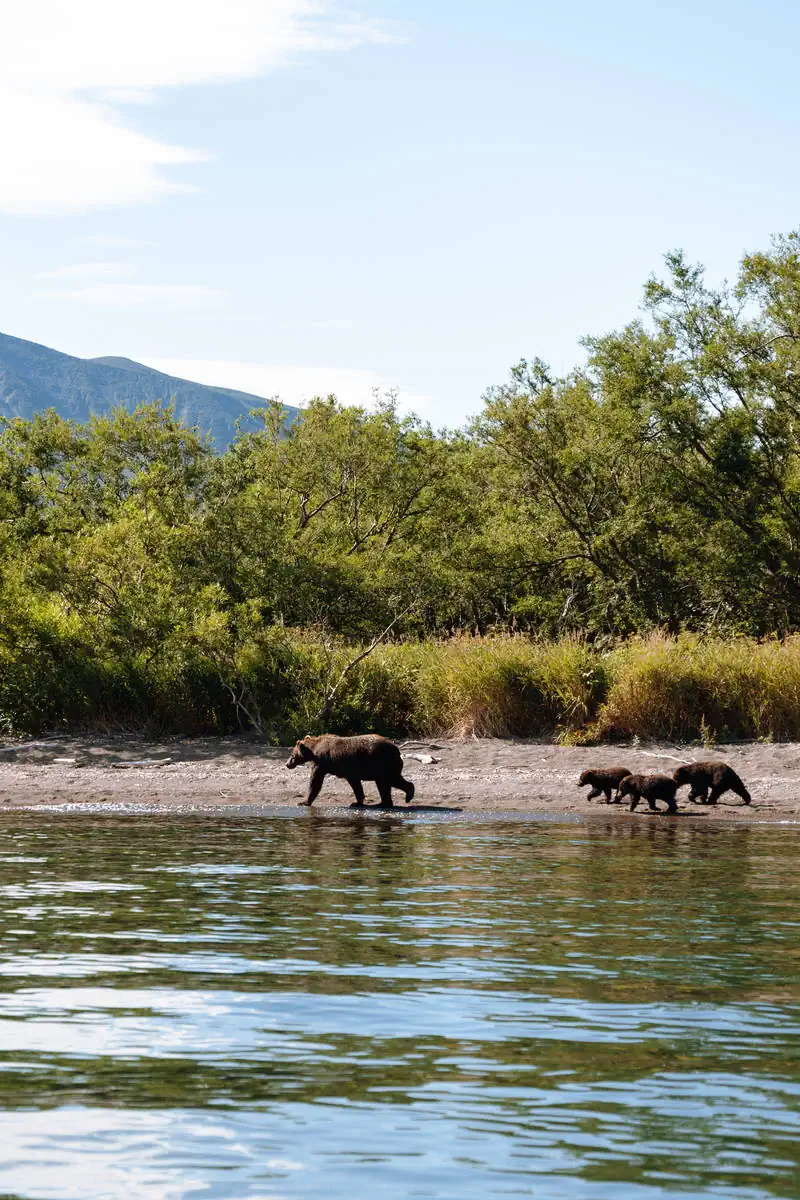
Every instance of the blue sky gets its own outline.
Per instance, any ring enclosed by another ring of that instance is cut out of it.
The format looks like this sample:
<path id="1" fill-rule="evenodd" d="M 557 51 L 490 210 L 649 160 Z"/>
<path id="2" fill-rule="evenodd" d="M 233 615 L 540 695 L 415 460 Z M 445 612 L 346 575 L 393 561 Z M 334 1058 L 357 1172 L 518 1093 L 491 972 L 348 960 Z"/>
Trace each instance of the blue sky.
<path id="1" fill-rule="evenodd" d="M 521 357 L 539 355 L 564 370 L 580 356 L 579 337 L 621 325 L 635 314 L 644 281 L 674 246 L 707 264 L 713 280 L 734 275 L 741 254 L 800 224 L 800 162 L 797 155 L 799 9 L 788 3 L 588 3 L 352 0 L 358 7 L 338 8 L 321 0 L 118 0 L 30 1 L 5 22 L 0 57 L 0 96 L 5 126 L 0 181 L 0 330 L 80 355 L 123 354 L 196 379 L 297 400 L 334 389 L 343 401 L 364 402 L 374 386 L 392 387 L 433 424 L 457 424 L 479 409 L 481 393 Z"/>

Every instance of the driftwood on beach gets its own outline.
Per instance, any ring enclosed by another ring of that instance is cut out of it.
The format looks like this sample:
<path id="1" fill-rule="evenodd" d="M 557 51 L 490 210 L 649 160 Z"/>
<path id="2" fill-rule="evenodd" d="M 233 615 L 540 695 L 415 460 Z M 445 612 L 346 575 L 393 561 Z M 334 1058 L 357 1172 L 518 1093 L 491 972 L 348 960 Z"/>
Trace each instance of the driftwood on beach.
<path id="1" fill-rule="evenodd" d="M 172 757 L 161 759 L 152 759 L 130 760 L 116 762 L 112 762 L 110 766 L 115 769 L 143 768 L 160 767 L 172 763 L 173 761 Z"/>

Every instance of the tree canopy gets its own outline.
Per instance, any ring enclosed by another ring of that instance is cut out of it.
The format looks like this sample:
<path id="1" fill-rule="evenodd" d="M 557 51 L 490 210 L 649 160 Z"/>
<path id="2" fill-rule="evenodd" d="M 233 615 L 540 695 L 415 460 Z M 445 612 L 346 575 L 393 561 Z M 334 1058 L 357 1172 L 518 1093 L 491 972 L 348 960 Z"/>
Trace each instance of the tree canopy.
<path id="1" fill-rule="evenodd" d="M 413 416 L 401 416 L 391 396 L 369 410 L 318 397 L 288 426 L 278 402 L 257 411 L 257 431 L 241 432 L 221 455 L 199 431 L 182 426 L 170 408 L 151 404 L 77 424 L 50 412 L 0 423 L 0 658 L 26 705 L 36 705 L 43 662 L 56 663 L 78 695 L 92 671 L 180 670 L 191 658 L 217 671 L 250 648 L 252 663 L 267 652 L 271 631 L 293 629 L 363 643 L 391 626 L 392 636 L 410 639 L 502 630 L 606 640 L 652 630 L 788 635 L 800 627 L 800 235 L 794 232 L 743 259 L 735 285 L 715 288 L 679 252 L 667 255 L 663 277 L 648 281 L 640 315 L 623 329 L 585 340 L 585 361 L 560 378 L 537 358 L 516 364 L 507 382 L 486 391 L 483 410 L 463 432 L 437 431 Z"/>

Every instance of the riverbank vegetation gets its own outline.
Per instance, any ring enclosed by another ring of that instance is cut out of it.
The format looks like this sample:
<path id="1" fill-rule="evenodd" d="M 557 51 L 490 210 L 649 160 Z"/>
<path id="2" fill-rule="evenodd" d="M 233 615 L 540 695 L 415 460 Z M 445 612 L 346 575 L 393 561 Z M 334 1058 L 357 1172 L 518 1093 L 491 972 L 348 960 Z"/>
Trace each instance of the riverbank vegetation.
<path id="1" fill-rule="evenodd" d="M 154 727 L 188 733 L 252 729 L 281 741 L 323 726 L 350 732 L 372 727 L 389 733 L 697 738 L 800 737 L 800 352 L 800 240 L 793 234 L 744 259 L 735 287 L 715 290 L 680 255 L 668 255 L 666 279 L 647 284 L 643 316 L 620 331 L 586 340 L 586 363 L 560 378 L 538 360 L 517 364 L 508 383 L 488 390 L 481 415 L 463 432 L 438 431 L 398 412 L 390 396 L 369 412 L 327 399 L 314 400 L 287 432 L 278 402 L 258 413 L 258 426 L 217 455 L 199 432 L 179 425 L 168 407 L 148 406 L 75 425 L 51 412 L 0 426 L 0 724 L 5 732 L 37 731 L 56 726 Z"/>

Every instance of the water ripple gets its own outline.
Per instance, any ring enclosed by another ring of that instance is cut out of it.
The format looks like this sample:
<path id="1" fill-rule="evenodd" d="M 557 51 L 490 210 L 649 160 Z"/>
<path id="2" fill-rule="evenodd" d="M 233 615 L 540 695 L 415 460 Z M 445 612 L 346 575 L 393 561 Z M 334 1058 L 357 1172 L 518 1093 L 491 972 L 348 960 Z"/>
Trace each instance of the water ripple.
<path id="1" fill-rule="evenodd" d="M 267 815 L 91 817 L 15 813 L 7 824 L 0 912 L 0 1193 L 7 1196 L 93 1200 L 109 1197 L 210 1198 L 449 1197 L 534 1196 L 542 1200 L 664 1200 L 690 1197 L 759 1200 L 800 1196 L 800 829 L 741 828 L 713 832 L 648 822 L 620 834 L 571 824 L 312 821 Z"/>

